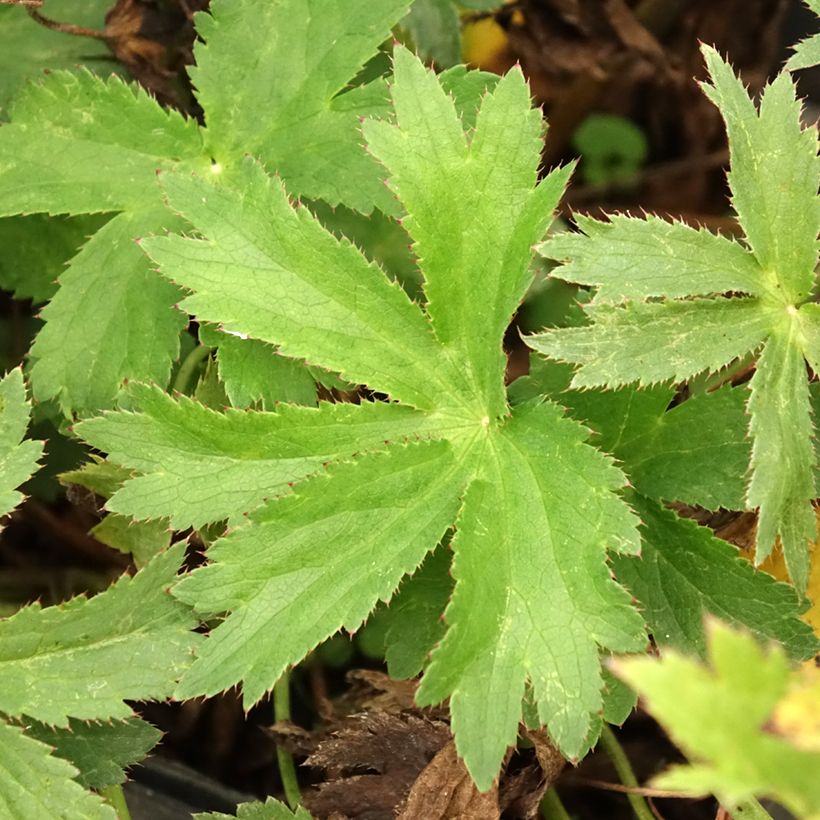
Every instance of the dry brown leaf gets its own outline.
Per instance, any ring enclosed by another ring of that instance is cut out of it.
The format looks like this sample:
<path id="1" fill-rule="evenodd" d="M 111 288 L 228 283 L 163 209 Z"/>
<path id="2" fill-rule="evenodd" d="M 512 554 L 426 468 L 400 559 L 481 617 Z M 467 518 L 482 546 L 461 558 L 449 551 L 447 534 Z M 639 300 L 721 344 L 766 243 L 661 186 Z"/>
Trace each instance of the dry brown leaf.
<path id="1" fill-rule="evenodd" d="M 497 820 L 501 816 L 497 784 L 487 793 L 479 792 L 457 752 L 454 741 L 451 741 L 440 750 L 415 781 L 404 805 L 398 816 L 398 820 L 417 820 L 421 818 L 428 820 Z"/>

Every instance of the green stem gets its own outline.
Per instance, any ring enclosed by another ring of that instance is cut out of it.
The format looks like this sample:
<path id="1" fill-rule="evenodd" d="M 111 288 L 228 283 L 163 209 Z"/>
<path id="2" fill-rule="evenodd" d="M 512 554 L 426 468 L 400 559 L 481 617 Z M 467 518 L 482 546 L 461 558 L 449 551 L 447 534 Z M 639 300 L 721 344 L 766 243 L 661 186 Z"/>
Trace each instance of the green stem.
<path id="1" fill-rule="evenodd" d="M 182 394 L 186 394 L 190 388 L 198 367 L 211 354 L 211 348 L 201 345 L 197 345 L 186 357 L 181 364 L 178 370 L 172 386 L 173 390 Z"/>
<path id="2" fill-rule="evenodd" d="M 286 800 L 291 809 L 296 809 L 301 803 L 301 796 L 295 766 L 292 755 L 281 746 L 277 744 L 277 760 L 281 779 Z M 287 671 L 280 678 L 274 686 L 273 692 L 274 712 L 274 720 L 279 721 L 290 721 L 290 675 Z"/>
<path id="3" fill-rule="evenodd" d="M 604 722 L 601 734 L 600 741 L 606 753 L 609 757 L 623 785 L 631 787 L 640 787 L 629 761 L 614 733 L 608 725 Z M 636 794 L 626 794 L 635 815 L 640 820 L 656 820 L 643 796 Z"/>
<path id="4" fill-rule="evenodd" d="M 543 820 L 572 820 L 554 787 L 550 787 L 544 796 L 540 804 L 540 813 Z"/>
<path id="5" fill-rule="evenodd" d="M 101 789 L 100 793 L 104 800 L 115 810 L 118 820 L 131 820 L 131 816 L 126 801 L 123 789 L 121 785 L 111 785 Z"/>
<path id="6" fill-rule="evenodd" d="M 772 820 L 772 816 L 761 805 L 756 799 L 753 798 L 740 802 L 736 807 L 732 814 L 734 820 Z"/>

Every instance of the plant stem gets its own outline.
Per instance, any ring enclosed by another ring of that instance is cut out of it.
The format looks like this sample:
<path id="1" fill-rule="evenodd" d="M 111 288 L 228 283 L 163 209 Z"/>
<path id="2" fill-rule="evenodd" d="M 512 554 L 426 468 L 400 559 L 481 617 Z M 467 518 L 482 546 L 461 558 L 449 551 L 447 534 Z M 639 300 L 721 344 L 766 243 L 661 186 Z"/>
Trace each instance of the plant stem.
<path id="1" fill-rule="evenodd" d="M 120 784 L 107 786 L 99 791 L 104 800 L 115 810 L 118 820 L 131 820 L 130 813 L 126 801 L 123 789 Z"/>
<path id="2" fill-rule="evenodd" d="M 550 787 L 544 796 L 540 804 L 540 813 L 543 820 L 572 820 L 554 787 Z"/>
<path id="3" fill-rule="evenodd" d="M 291 809 L 296 809 L 301 803 L 301 796 L 295 766 L 292 755 L 277 743 L 277 760 L 281 779 L 286 800 Z M 290 674 L 286 671 L 276 683 L 273 690 L 274 710 L 274 720 L 279 721 L 290 721 Z"/>
<path id="4" fill-rule="evenodd" d="M 638 787 L 639 784 L 629 761 L 614 733 L 608 725 L 604 722 L 601 734 L 600 741 L 606 753 L 609 757 L 622 783 L 627 786 Z M 644 798 L 640 795 L 632 793 L 627 796 L 634 813 L 639 820 L 656 820 Z"/>
<path id="5" fill-rule="evenodd" d="M 172 390 L 186 395 L 190 388 L 195 374 L 198 367 L 211 353 L 211 348 L 201 345 L 197 345 L 186 357 L 181 364 L 174 380 Z"/>
<path id="6" fill-rule="evenodd" d="M 753 798 L 740 802 L 732 813 L 733 820 L 773 820 L 771 815 L 755 798 Z"/>

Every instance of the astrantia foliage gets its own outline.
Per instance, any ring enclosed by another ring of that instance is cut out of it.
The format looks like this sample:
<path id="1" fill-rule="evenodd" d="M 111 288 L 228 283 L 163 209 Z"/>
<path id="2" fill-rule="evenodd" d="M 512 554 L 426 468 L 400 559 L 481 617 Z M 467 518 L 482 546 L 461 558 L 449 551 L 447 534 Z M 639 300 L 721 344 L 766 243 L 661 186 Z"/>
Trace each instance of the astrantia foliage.
<path id="1" fill-rule="evenodd" d="M 820 372 L 820 308 L 810 300 L 814 288 L 820 224 L 819 165 L 816 128 L 802 129 L 794 85 L 788 74 L 781 74 L 762 93 L 759 112 L 731 68 L 710 47 L 703 47 L 712 82 L 703 88 L 720 109 L 727 126 L 732 162 L 729 180 L 738 221 L 745 234 L 745 245 L 704 231 L 650 217 L 644 220 L 615 216 L 607 223 L 579 217 L 578 224 L 584 233 L 561 235 L 541 246 L 543 255 L 566 262 L 555 274 L 568 281 L 597 288 L 594 300 L 585 308 L 591 324 L 577 328 L 552 330 L 529 339 L 533 348 L 559 360 L 580 364 L 572 385 L 618 387 L 636 382 L 648 384 L 668 379 L 682 382 L 704 371 L 715 371 L 751 353 L 759 353 L 748 404 L 753 445 L 746 505 L 759 510 L 756 561 L 763 562 L 780 536 L 791 577 L 799 589 L 805 589 L 809 565 L 808 545 L 816 537 L 813 433 L 806 362 Z"/>
<path id="2" fill-rule="evenodd" d="M 111 501 L 114 509 L 136 517 L 176 515 L 175 526 L 204 522 L 258 507 L 247 524 L 231 531 L 208 551 L 211 563 L 178 583 L 174 593 L 206 616 L 231 613 L 209 636 L 176 694 L 181 697 L 212 694 L 242 681 L 247 705 L 259 699 L 285 670 L 339 628 L 356 629 L 379 600 L 388 600 L 405 575 L 414 571 L 451 527 L 456 587 L 446 615 L 449 628 L 422 681 L 418 700 L 433 703 L 450 697 L 458 747 L 480 787 L 488 788 L 517 732 L 526 682 L 530 682 L 540 718 L 568 757 L 580 753 L 601 700 L 599 650 L 640 651 L 646 642 L 642 619 L 610 574 L 605 553 L 638 551 L 637 519 L 616 494 L 625 478 L 608 458 L 584 443 L 588 433 L 553 403 L 536 398 L 510 410 L 505 397 L 503 335 L 530 281 L 531 247 L 544 235 L 569 173 L 564 168 L 536 182 L 543 126 L 519 71 L 510 72 L 482 101 L 474 132 L 465 133 L 453 101 L 415 57 L 398 49 L 392 95 L 396 120 L 364 123 L 369 151 L 385 165 L 424 275 L 425 308 L 415 304 L 355 247 L 328 234 L 305 208 L 291 203 L 282 184 L 250 159 L 219 180 L 189 173 L 165 173 L 161 181 L 171 208 L 190 222 L 200 238 L 173 236 L 146 239 L 142 245 L 166 277 L 189 294 L 180 305 L 194 317 L 264 341 L 389 397 L 390 403 L 287 408 L 281 413 L 219 414 L 140 390 L 131 398 L 137 412 L 113 413 L 78 426 L 80 434 L 124 465 L 148 472 L 126 483 Z M 235 488 L 212 466 L 201 474 L 201 504 L 179 504 L 175 464 L 200 460 L 245 474 Z M 319 472 L 282 496 L 286 483 Z M 178 439 L 186 426 L 207 435 Z M 237 493 L 223 508 L 219 495 Z"/>
<path id="3" fill-rule="evenodd" d="M 166 384 L 177 351 L 185 317 L 173 308 L 180 292 L 156 274 L 133 240 L 177 225 L 170 211 L 163 209 L 155 173 L 161 169 L 230 172 L 248 152 L 287 179 L 291 192 L 368 212 L 377 207 L 390 210 L 391 204 L 376 161 L 361 149 L 360 117 L 387 111 L 386 84 L 381 79 L 349 89 L 350 82 L 407 10 L 411 0 L 325 0 L 318 15 L 305 14 L 303 0 L 276 0 L 262 4 L 246 0 L 214 0 L 208 14 L 197 14 L 196 68 L 191 71 L 198 99 L 205 112 L 205 128 L 163 108 L 143 91 L 113 76 L 105 81 L 85 70 L 78 72 L 55 71 L 40 83 L 29 85 L 12 105 L 11 123 L 0 128 L 0 215 L 117 213 L 75 256 L 61 277 L 59 291 L 43 312 L 45 324 L 33 347 L 32 385 L 37 399 L 57 399 L 66 415 L 89 413 L 111 403 L 124 379 L 147 379 Z"/>

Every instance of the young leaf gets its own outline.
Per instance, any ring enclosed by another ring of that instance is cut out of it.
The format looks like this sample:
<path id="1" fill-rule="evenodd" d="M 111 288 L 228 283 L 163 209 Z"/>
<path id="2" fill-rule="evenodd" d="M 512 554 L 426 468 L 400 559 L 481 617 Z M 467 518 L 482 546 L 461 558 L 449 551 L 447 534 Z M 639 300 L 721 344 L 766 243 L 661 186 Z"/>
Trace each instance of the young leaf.
<path id="1" fill-rule="evenodd" d="M 161 739 L 162 733 L 152 725 L 136 717 L 127 720 L 99 723 L 71 720 L 67 728 L 50 727 L 41 723 L 26 721 L 26 735 L 54 748 L 54 755 L 71 763 L 79 772 L 75 779 L 85 788 L 98 789 L 124 782 L 126 778 L 124 769 L 142 760 Z"/>
<path id="2" fill-rule="evenodd" d="M 99 797 L 86 792 L 73 778 L 78 772 L 70 763 L 52 754 L 52 750 L 45 744 L 26 736 L 20 727 L 9 725 L 0 719 L 0 815 L 15 820 L 26 820 L 43 817 L 57 818 L 66 816 L 67 807 L 71 806 L 72 816 L 84 820 L 116 820 L 115 811 Z"/>
<path id="3" fill-rule="evenodd" d="M 799 817 L 813 817 L 820 813 L 820 753 L 816 745 L 801 748 L 800 740 L 771 722 L 790 698 L 789 689 L 800 680 L 790 670 L 785 654 L 777 646 L 764 653 L 752 636 L 713 622 L 708 634 L 708 666 L 668 650 L 661 660 L 648 658 L 619 659 L 613 663 L 615 672 L 644 698 L 648 709 L 667 729 L 693 763 L 689 766 L 676 766 L 654 780 L 657 787 L 699 794 L 713 793 L 729 808 L 755 796 L 775 798 Z"/>
<path id="4" fill-rule="evenodd" d="M 163 698 L 169 696 L 182 671 L 188 666 L 198 637 L 190 631 L 196 623 L 188 608 L 171 597 L 166 589 L 174 578 L 182 558 L 183 544 L 165 551 L 132 578 L 125 575 L 108 590 L 88 600 L 78 597 L 62 605 L 45 608 L 33 603 L 0 623 L 0 710 L 13 717 L 25 715 L 50 724 L 68 726 L 69 717 L 85 720 L 124 719 L 133 714 L 123 700 Z"/>
<path id="5" fill-rule="evenodd" d="M 269 797 L 263 802 L 255 802 L 243 803 L 238 806 L 235 817 L 239 820 L 311 820 L 312 816 L 307 810 L 300 806 L 293 810 L 283 803 Z M 233 820 L 234 815 L 228 815 L 218 812 L 209 812 L 193 814 L 194 820 Z"/>
<path id="6" fill-rule="evenodd" d="M 180 581 L 176 593 L 209 615 L 230 613 L 211 634 L 177 693 L 185 696 L 218 691 L 242 681 L 247 705 L 264 695 L 283 671 L 340 628 L 356 629 L 379 600 L 388 600 L 405 574 L 413 572 L 451 526 L 457 523 L 457 585 L 448 633 L 422 685 L 426 701 L 456 694 L 459 748 L 478 783 L 487 790 L 517 729 L 525 683 L 531 681 L 541 720 L 551 725 L 568 754 L 577 753 L 602 699 L 598 646 L 639 649 L 645 641 L 642 620 L 607 571 L 606 548 L 637 550 L 636 520 L 615 494 L 625 478 L 609 461 L 584 443 L 585 431 L 549 403 L 509 409 L 504 398 L 502 336 L 531 279 L 530 248 L 546 228 L 568 172 L 561 170 L 536 183 L 539 130 L 520 71 L 513 71 L 483 98 L 472 138 L 465 135 L 454 105 L 416 59 L 400 50 L 395 64 L 396 125 L 366 127 L 368 140 L 383 161 L 410 217 L 405 223 L 421 258 L 429 311 L 410 301 L 350 245 L 332 237 L 250 161 L 217 188 L 185 175 L 167 174 L 164 181 L 174 208 L 190 220 L 201 239 L 161 238 L 146 244 L 164 273 L 191 292 L 182 305 L 199 318 L 279 346 L 283 353 L 320 365 L 415 408 L 388 405 L 382 412 L 404 411 L 403 421 L 417 425 L 417 444 L 408 430 L 389 444 L 295 485 L 293 494 L 271 500 L 209 550 L 212 563 Z M 118 430 L 127 442 L 113 459 L 140 470 L 132 452 L 148 450 L 140 416 L 117 412 L 82 426 L 82 434 Z M 443 214 L 439 234 L 425 189 L 439 191 L 442 177 L 450 181 L 458 219 Z M 174 462 L 181 427 L 158 421 L 152 435 L 163 441 L 162 464 Z M 492 687 L 502 706 L 479 731 L 489 707 L 484 691 L 494 650 L 505 655 Z M 439 116 L 434 128 L 450 148 L 428 151 L 430 121 L 417 115 L 431 105 Z M 493 617 L 464 622 L 470 600 L 492 603 Z M 499 500 L 501 513 L 487 522 L 480 498 Z M 196 428 L 198 453 L 215 447 L 200 423 Z M 281 410 L 297 421 L 318 411 L 292 407 Z M 497 553 L 501 572 L 484 572 L 488 552 Z M 483 258 L 472 254 L 463 236 L 482 242 Z M 266 414 L 250 412 L 247 424 L 268 424 Z M 500 237 L 508 252 L 502 253 L 482 235 Z M 224 478 L 211 492 L 210 505 L 225 492 Z M 510 121 L 526 123 L 522 135 L 510 135 Z M 345 408 L 351 422 L 368 407 Z M 351 456 L 336 449 L 325 462 Z M 486 527 L 504 535 L 497 544 Z M 525 606 L 539 607 L 534 619 Z M 515 491 L 521 475 L 526 489 Z"/>
<path id="7" fill-rule="evenodd" d="M 23 500 L 23 496 L 16 488 L 22 484 L 37 470 L 38 462 L 43 452 L 43 442 L 24 439 L 29 422 L 30 409 L 26 397 L 22 371 L 18 368 L 11 371 L 0 380 L 0 482 L 0 517 L 12 511 Z"/>
<path id="8" fill-rule="evenodd" d="M 814 313 L 807 301 L 814 287 L 820 225 L 819 166 L 816 128 L 803 129 L 793 81 L 783 72 L 763 91 L 758 112 L 739 79 L 711 47 L 703 48 L 712 83 L 703 87 L 725 119 L 731 153 L 730 183 L 733 203 L 749 249 L 721 238 L 653 218 L 642 220 L 615 217 L 607 224 L 581 218 L 584 234 L 562 235 L 540 246 L 544 255 L 569 262 L 555 272 L 561 279 L 598 288 L 597 297 L 586 310 L 592 324 L 582 327 L 552 330 L 530 338 L 532 347 L 549 356 L 580 365 L 572 384 L 577 387 L 608 386 L 688 379 L 704 371 L 714 371 L 763 346 L 748 405 L 753 446 L 746 503 L 760 512 L 756 561 L 762 561 L 781 537 L 794 584 L 803 591 L 807 580 L 807 549 L 817 530 L 810 503 L 815 496 L 814 459 L 804 357 L 816 364 Z"/>

